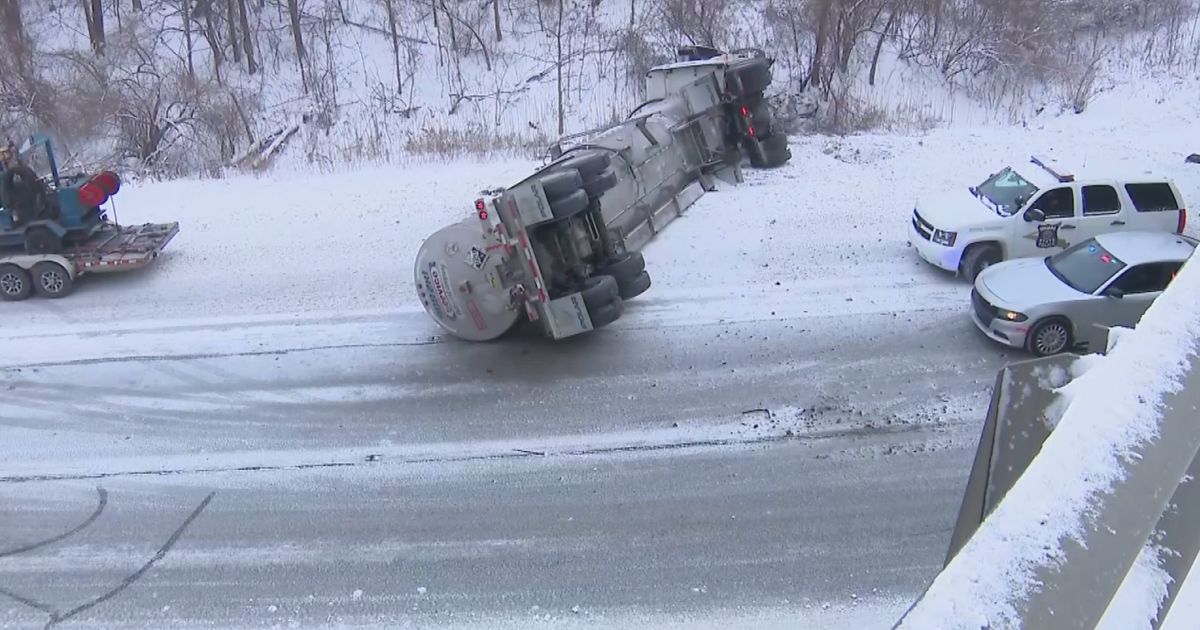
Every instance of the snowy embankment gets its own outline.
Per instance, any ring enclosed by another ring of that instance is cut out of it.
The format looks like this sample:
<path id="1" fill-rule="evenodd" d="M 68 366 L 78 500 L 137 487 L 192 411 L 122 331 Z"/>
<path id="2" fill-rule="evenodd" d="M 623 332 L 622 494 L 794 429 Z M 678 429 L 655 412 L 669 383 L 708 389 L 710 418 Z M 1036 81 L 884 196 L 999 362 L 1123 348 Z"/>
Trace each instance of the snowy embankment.
<path id="1" fill-rule="evenodd" d="M 992 628 L 996 630 L 1020 627 L 1017 604 L 1039 589 L 1037 571 L 1065 559 L 1064 542 L 1071 539 L 1081 542 L 1102 496 L 1124 478 L 1123 463 L 1139 456 L 1140 449 L 1157 437 L 1165 396 L 1179 390 L 1200 345 L 1200 265 L 1185 265 L 1169 290 L 1156 300 L 1134 330 L 1125 332 L 1112 352 L 1063 389 L 1070 402 L 1056 428 L 1030 466 L 947 569 L 941 573 L 898 628 L 905 629 Z M 1157 568 L 1155 548 L 1147 547 L 1132 570 L 1120 600 L 1126 610 L 1110 610 L 1106 621 L 1128 629 L 1117 618 L 1146 620 L 1165 593 L 1165 573 Z"/>

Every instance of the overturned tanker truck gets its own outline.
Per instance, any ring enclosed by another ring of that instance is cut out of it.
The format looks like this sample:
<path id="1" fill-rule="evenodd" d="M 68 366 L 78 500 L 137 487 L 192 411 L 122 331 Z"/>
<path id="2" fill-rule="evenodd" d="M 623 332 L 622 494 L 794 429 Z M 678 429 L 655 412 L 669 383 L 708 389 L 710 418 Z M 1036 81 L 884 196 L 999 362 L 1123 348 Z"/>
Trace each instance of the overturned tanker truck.
<path id="1" fill-rule="evenodd" d="M 416 255 L 416 290 L 427 312 L 447 332 L 466 341 L 486 341 L 500 337 L 525 317 L 552 339 L 561 339 L 610 325 L 624 314 L 624 302 L 645 292 L 652 283 L 640 250 L 659 232 L 720 180 L 740 184 L 743 155 L 756 169 L 780 166 L 791 158 L 786 135 L 771 133 L 771 120 L 763 92 L 771 82 L 772 61 L 757 49 L 725 53 L 709 48 L 681 47 L 678 61 L 651 69 L 647 76 L 648 98 L 622 123 L 560 139 L 550 150 L 552 161 L 512 187 L 481 192 L 472 215 L 429 236 Z"/>

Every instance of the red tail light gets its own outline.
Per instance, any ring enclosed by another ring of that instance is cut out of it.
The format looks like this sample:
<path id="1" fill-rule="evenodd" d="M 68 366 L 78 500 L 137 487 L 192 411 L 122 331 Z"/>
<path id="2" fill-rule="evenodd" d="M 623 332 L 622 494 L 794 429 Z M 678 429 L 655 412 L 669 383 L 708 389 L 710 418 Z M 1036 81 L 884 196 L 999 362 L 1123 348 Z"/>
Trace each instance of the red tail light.
<path id="1" fill-rule="evenodd" d="M 755 136 L 755 129 L 751 125 L 748 129 L 748 135 L 752 137 Z"/>
<path id="2" fill-rule="evenodd" d="M 1187 213 L 1186 209 L 1181 208 L 1179 211 L 1179 215 L 1177 227 L 1177 233 L 1182 234 L 1187 224 Z"/>
<path id="3" fill-rule="evenodd" d="M 749 117 L 750 114 L 748 109 L 745 105 L 741 107 L 741 112 L 744 117 Z"/>

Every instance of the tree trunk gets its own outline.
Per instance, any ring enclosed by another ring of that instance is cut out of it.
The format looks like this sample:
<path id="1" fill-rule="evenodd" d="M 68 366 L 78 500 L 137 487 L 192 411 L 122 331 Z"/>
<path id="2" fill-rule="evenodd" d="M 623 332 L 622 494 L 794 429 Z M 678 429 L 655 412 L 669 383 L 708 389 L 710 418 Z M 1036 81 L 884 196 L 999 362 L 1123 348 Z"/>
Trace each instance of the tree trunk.
<path id="1" fill-rule="evenodd" d="M 191 6 L 191 0 L 181 0 L 182 19 L 185 42 L 185 53 L 186 75 L 193 85 L 195 81 L 195 76 L 193 54 L 194 46 L 192 33 Z"/>
<path id="2" fill-rule="evenodd" d="M 249 74 L 256 74 L 258 67 L 254 54 L 254 48 L 252 34 L 248 19 L 248 13 L 246 5 L 246 0 L 236 0 L 238 6 L 239 18 L 242 34 L 242 43 L 247 62 L 247 69 Z"/>
<path id="3" fill-rule="evenodd" d="M 230 44 L 233 60 L 235 64 L 240 64 L 242 60 L 242 55 L 241 44 L 238 37 L 237 26 L 238 15 L 234 0 L 225 0 L 226 34 L 228 40 Z"/>
<path id="4" fill-rule="evenodd" d="M 502 33 L 500 15 L 499 0 L 492 0 L 495 34 L 496 41 L 498 42 L 502 41 Z"/>
<path id="5" fill-rule="evenodd" d="M 821 4 L 818 9 L 818 25 L 815 40 L 814 51 L 807 81 L 811 85 L 818 88 L 821 84 L 822 60 L 828 37 L 828 25 L 830 13 L 832 8 L 833 0 L 820 0 Z"/>
<path id="6" fill-rule="evenodd" d="M 563 136 L 565 128 L 565 113 L 564 96 L 563 73 L 563 30 L 564 8 L 564 0 L 558 0 L 558 18 L 556 30 L 557 61 L 556 65 L 557 75 L 558 115 L 557 125 L 558 135 Z"/>
<path id="7" fill-rule="evenodd" d="M 868 83 L 871 87 L 875 85 L 876 76 L 878 64 L 885 41 L 888 34 L 892 29 L 898 14 L 896 8 L 894 7 L 877 41 L 870 66 Z"/>
<path id="8" fill-rule="evenodd" d="M 205 37 L 208 41 L 213 54 L 214 72 L 216 80 L 219 86 L 222 83 L 221 72 L 224 56 L 223 46 L 219 38 L 217 29 L 213 19 L 213 9 L 210 3 L 206 10 L 204 17 Z"/>
<path id="9" fill-rule="evenodd" d="M 384 0 L 388 21 L 389 30 L 392 42 L 395 72 L 397 83 L 397 95 L 400 95 L 403 87 L 403 83 L 400 54 L 400 42 L 397 24 L 395 8 L 394 4 L 395 0 Z"/>
<path id="10" fill-rule="evenodd" d="M 105 37 L 105 29 L 103 11 L 103 6 L 101 0 L 83 0 L 83 5 L 90 43 L 95 55 L 99 57 L 104 57 Z"/>

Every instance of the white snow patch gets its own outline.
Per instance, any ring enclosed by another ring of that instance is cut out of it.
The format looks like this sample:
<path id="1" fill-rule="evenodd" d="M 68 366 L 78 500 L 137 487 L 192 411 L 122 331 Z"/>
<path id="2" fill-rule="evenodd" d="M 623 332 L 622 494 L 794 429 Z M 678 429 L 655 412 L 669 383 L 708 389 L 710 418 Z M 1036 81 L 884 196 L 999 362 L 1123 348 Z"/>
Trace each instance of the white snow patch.
<path id="1" fill-rule="evenodd" d="M 1128 332 L 1122 344 L 1071 384 L 1074 395 L 1059 424 L 1028 469 L 950 565 L 938 577 L 898 628 L 976 629 L 982 625 L 998 630 L 1017 627 L 1017 604 L 1039 588 L 1036 569 L 1061 561 L 1065 538 L 1082 539 L 1096 496 L 1108 492 L 1123 475 L 1122 464 L 1136 454 L 1136 449 L 1157 434 L 1162 396 L 1180 389 L 1179 381 L 1196 349 L 1200 325 L 1200 266 L 1185 265 L 1169 289 L 1152 304 L 1135 330 Z"/>
<path id="2" fill-rule="evenodd" d="M 1195 562 L 1180 585 L 1174 601 L 1168 613 L 1160 626 L 1159 630 L 1195 630 L 1200 619 L 1200 569 Z"/>
<path id="3" fill-rule="evenodd" d="M 1167 595 L 1168 585 L 1172 578 L 1161 566 L 1160 560 L 1162 549 L 1152 543 L 1147 543 L 1138 556 L 1096 627 L 1095 630 L 1153 630 L 1151 621 L 1157 613 L 1158 607 Z"/>

